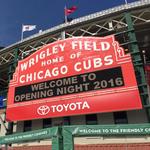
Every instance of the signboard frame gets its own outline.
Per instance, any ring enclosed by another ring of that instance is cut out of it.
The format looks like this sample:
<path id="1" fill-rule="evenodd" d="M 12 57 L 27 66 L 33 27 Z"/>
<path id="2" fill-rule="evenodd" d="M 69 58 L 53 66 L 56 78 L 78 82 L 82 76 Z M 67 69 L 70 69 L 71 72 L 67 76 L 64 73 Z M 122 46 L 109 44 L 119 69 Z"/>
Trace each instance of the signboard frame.
<path id="1" fill-rule="evenodd" d="M 113 35 L 105 37 L 77 37 L 58 41 L 45 46 L 25 59 L 19 62 L 10 84 L 8 95 L 8 105 L 6 115 L 8 121 L 25 120 L 44 118 L 66 116 L 104 112 L 120 111 L 124 110 L 141 109 L 142 107 L 131 58 L 130 54 L 125 54 L 123 49 L 115 39 Z M 115 67 L 120 67 L 116 74 L 113 75 Z M 16 115 L 16 110 L 23 113 Z M 134 101 L 131 95 L 135 96 Z M 103 79 L 99 77 L 103 75 Z M 127 80 L 129 76 L 131 80 Z M 120 69 L 120 74 L 117 73 Z M 50 87 L 55 86 L 54 89 Z M 39 65 L 41 70 L 39 70 Z M 103 74 L 102 72 L 107 72 Z"/>

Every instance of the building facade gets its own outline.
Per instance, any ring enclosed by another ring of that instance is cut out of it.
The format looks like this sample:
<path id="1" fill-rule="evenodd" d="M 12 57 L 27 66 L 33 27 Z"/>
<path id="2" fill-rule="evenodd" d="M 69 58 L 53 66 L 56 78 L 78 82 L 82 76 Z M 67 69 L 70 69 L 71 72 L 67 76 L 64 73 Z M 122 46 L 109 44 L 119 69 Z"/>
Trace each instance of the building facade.
<path id="1" fill-rule="evenodd" d="M 90 114 L 70 116 L 31 120 L 21 121 L 16 121 L 12 123 L 5 122 L 5 108 L 0 109 L 1 118 L 0 123 L 0 136 L 16 133 L 25 133 L 29 131 L 39 130 L 49 128 L 67 126 L 93 125 L 100 125 L 104 127 L 108 125 L 116 125 L 116 128 L 121 124 L 125 125 L 136 124 L 137 126 L 143 124 L 148 124 L 150 119 L 149 100 L 149 71 L 143 66 L 149 66 L 150 54 L 149 50 L 150 48 L 150 26 L 149 28 L 150 20 L 150 1 L 146 0 L 144 1 L 140 1 L 106 10 L 80 18 L 72 20 L 71 22 L 57 26 L 32 36 L 10 46 L 0 50 L 0 94 L 7 100 L 8 84 L 9 80 L 11 79 L 17 65 L 18 60 L 23 59 L 30 55 L 34 52 L 39 50 L 42 46 L 59 40 L 65 38 L 80 36 L 104 37 L 113 34 L 127 53 L 131 53 L 140 94 L 143 106 L 143 108 L 139 110 L 132 110 Z M 107 149 L 113 148 L 118 149 L 128 148 L 129 150 L 134 147 L 135 149 L 142 148 L 150 148 L 149 141 L 150 143 L 150 138 L 149 133 L 143 135 L 142 128 L 138 135 L 138 131 L 139 130 L 134 130 L 137 134 L 116 134 L 118 135 L 110 134 L 109 136 L 104 134 L 88 136 L 89 135 L 74 138 L 75 149 L 84 149 L 86 147 L 97 149 L 104 147 Z M 33 142 L 29 141 L 24 143 L 12 144 L 10 148 L 18 147 L 22 149 L 29 148 L 31 146 L 35 146 L 40 148 L 46 146 L 45 149 L 50 149 L 53 141 L 49 139 L 40 139 Z"/>

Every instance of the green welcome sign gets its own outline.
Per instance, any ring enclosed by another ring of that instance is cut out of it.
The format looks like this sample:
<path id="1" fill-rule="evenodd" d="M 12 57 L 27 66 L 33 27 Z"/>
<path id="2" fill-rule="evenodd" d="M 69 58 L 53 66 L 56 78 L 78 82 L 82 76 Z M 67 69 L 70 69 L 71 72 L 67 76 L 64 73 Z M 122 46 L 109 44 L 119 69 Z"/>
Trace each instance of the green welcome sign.
<path id="1" fill-rule="evenodd" d="M 55 127 L 53 128 L 42 129 L 40 130 L 27 132 L 14 134 L 5 136 L 4 137 L 0 137 L 0 144 L 6 144 L 15 143 L 22 142 L 31 141 L 43 139 L 52 138 L 52 137 L 57 135 L 58 133 L 58 128 Z"/>
<path id="2" fill-rule="evenodd" d="M 127 125 L 95 125 L 77 126 L 63 127 L 65 131 L 66 130 L 72 133 L 73 136 L 85 136 L 102 135 L 126 135 L 124 134 L 129 135 L 142 135 L 140 134 L 145 135 L 150 134 L 150 124 L 129 124 Z"/>
<path id="3" fill-rule="evenodd" d="M 73 139 L 74 137 L 85 136 L 96 136 L 100 135 L 105 136 L 105 135 L 109 136 L 114 135 L 135 135 L 139 136 L 144 135 L 150 135 L 150 124 L 127 124 L 125 125 L 85 125 L 71 126 L 67 126 L 55 127 L 44 129 L 27 132 L 14 134 L 10 135 L 5 135 L 7 136 L 0 137 L 0 145 L 6 144 L 17 143 L 30 142 L 30 141 L 46 139 L 52 139 L 52 150 L 73 150 L 73 144 L 74 146 Z"/>

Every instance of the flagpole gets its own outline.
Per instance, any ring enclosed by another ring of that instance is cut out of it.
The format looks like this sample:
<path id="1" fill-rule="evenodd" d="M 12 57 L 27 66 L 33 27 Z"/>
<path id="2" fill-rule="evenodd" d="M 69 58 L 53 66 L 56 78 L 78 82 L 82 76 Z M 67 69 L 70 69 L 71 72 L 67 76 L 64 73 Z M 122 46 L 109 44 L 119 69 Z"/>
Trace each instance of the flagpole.
<path id="1" fill-rule="evenodd" d="M 67 19 L 66 10 L 67 9 L 65 5 L 64 11 L 65 19 L 65 23 L 67 23 Z"/>
<path id="2" fill-rule="evenodd" d="M 22 23 L 22 27 L 21 38 L 21 42 L 23 39 L 23 25 Z"/>

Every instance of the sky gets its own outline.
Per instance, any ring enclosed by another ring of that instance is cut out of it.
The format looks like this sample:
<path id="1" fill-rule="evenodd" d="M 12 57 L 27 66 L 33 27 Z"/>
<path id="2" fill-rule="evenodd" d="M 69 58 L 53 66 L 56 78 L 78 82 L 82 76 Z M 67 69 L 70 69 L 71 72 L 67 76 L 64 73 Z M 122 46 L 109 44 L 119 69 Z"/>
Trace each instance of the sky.
<path id="1" fill-rule="evenodd" d="M 24 32 L 24 38 L 28 37 L 39 32 L 39 30 L 45 30 L 53 27 L 63 23 L 64 19 L 64 7 L 70 8 L 72 6 L 77 6 L 77 10 L 73 13 L 68 16 L 72 18 L 77 18 L 81 17 L 110 8 L 120 5 L 125 4 L 125 1 L 129 2 L 127 3 L 133 2 L 138 0 L 0 0 L 0 46 L 4 46 L 5 47 L 10 45 L 21 40 L 22 24 L 26 25 L 30 24 L 31 25 L 36 25 L 36 29 L 32 31 L 28 31 Z"/>

